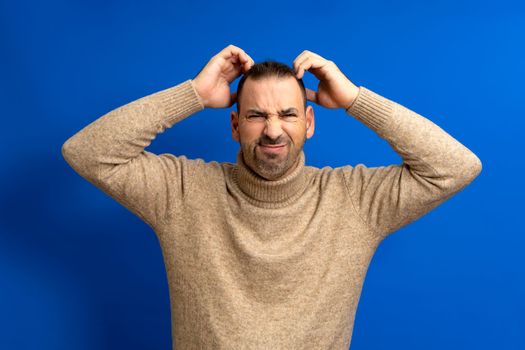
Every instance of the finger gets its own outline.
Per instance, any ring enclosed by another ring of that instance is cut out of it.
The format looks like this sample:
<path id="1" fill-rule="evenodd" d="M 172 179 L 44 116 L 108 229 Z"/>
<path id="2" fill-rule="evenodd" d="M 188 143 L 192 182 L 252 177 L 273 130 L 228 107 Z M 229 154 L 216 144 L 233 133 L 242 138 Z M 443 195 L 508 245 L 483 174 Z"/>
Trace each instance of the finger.
<path id="1" fill-rule="evenodd" d="M 299 62 L 298 68 L 296 74 L 298 79 L 299 79 L 303 78 L 305 71 L 309 70 L 311 67 L 315 68 L 319 63 L 315 64 L 315 58 L 311 57 L 313 56 L 307 56 L 300 64 Z"/>
<path id="2" fill-rule="evenodd" d="M 254 60 L 247 54 L 241 49 L 239 49 L 235 47 L 233 47 L 229 53 L 229 55 L 227 56 L 231 63 L 239 63 L 243 71 L 248 71 L 254 63 Z"/>
<path id="3" fill-rule="evenodd" d="M 311 58 L 311 56 L 305 56 L 302 60 L 297 63 L 295 71 L 296 75 L 298 79 L 301 79 L 304 73 L 304 68 L 306 64 Z"/>
<path id="4" fill-rule="evenodd" d="M 236 73 L 234 79 L 239 76 L 241 72 L 247 72 L 255 63 L 254 61 L 245 51 L 238 47 L 233 45 L 229 45 L 220 52 L 213 58 L 223 60 L 228 64 L 228 63 L 232 65 Z"/>
<path id="5" fill-rule="evenodd" d="M 245 60 L 243 64 L 243 69 L 245 72 L 249 70 L 254 64 L 253 58 L 252 60 L 247 54 Z"/>
<path id="6" fill-rule="evenodd" d="M 237 91 L 236 91 L 232 93 L 231 92 L 230 99 L 230 103 L 229 107 L 230 107 L 235 103 L 237 102 Z"/>
<path id="7" fill-rule="evenodd" d="M 252 69 L 251 68 L 255 63 L 255 61 L 250 57 L 249 56 L 249 60 L 246 64 L 247 68 L 246 70 Z"/>
<path id="8" fill-rule="evenodd" d="M 235 59 L 235 63 L 238 60 L 242 62 L 249 62 L 250 58 L 245 52 L 244 50 L 238 47 L 233 45 L 229 45 L 222 51 L 221 52 L 221 56 L 225 59 L 231 59 L 229 60 Z"/>
<path id="9" fill-rule="evenodd" d="M 300 64 L 302 62 L 307 58 L 310 57 L 323 60 L 324 58 L 317 54 L 313 52 L 308 50 L 304 50 L 301 54 L 299 54 L 293 62 L 294 69 L 296 69 Z"/>
<path id="10" fill-rule="evenodd" d="M 309 56 L 306 60 L 299 65 L 299 69 L 297 73 L 297 79 L 301 79 L 305 71 L 308 71 L 317 69 L 325 67 L 325 66 L 330 62 L 322 58 L 320 58 Z M 316 74 L 314 71 L 314 76 L 315 74 L 317 78 L 320 78 L 319 74 Z"/>
<path id="11" fill-rule="evenodd" d="M 307 100 L 311 101 L 317 104 L 318 104 L 318 101 L 317 92 L 308 88 L 306 88 L 306 90 Z"/>
<path id="12" fill-rule="evenodd" d="M 242 49 L 234 45 L 229 45 L 218 54 L 226 59 L 227 59 L 234 55 L 238 56 L 240 53 L 244 52 Z"/>
<path id="13" fill-rule="evenodd" d="M 245 63 L 243 63 L 239 56 L 233 55 L 228 59 L 225 61 L 228 62 L 232 65 L 234 69 L 237 73 L 238 74 L 246 69 L 245 67 Z"/>
<path id="14" fill-rule="evenodd" d="M 247 54 L 243 51 L 241 55 L 240 54 L 240 59 L 243 65 L 243 69 L 246 71 L 250 69 L 254 64 L 254 60 Z"/>
<path id="15" fill-rule="evenodd" d="M 292 68 L 295 70 L 300 59 L 303 60 L 301 59 L 302 53 L 297 56 L 296 57 L 292 62 Z"/>
<path id="16" fill-rule="evenodd" d="M 293 67 L 296 72 L 297 70 L 300 62 L 304 61 L 305 58 L 309 55 L 309 51 L 305 50 L 295 58 L 293 62 Z"/>

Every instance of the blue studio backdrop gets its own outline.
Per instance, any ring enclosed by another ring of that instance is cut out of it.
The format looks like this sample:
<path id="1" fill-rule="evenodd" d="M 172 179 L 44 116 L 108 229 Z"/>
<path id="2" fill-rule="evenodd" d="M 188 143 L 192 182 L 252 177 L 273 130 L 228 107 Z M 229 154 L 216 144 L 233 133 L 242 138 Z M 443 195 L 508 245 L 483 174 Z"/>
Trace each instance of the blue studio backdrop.
<path id="1" fill-rule="evenodd" d="M 78 175 L 63 159 L 60 147 L 70 136 L 114 108 L 195 77 L 210 58 L 230 43 L 240 47 L 257 61 L 273 59 L 290 64 L 305 49 L 331 60 L 358 86 L 362 85 L 429 118 L 480 157 L 484 170 L 469 186 L 432 211 L 386 238 L 380 245 L 370 265 L 358 307 L 351 350 L 400 349 L 525 349 L 525 303 L 523 199 L 523 163 L 525 112 L 523 103 L 525 12 L 520 3 L 477 1 L 278 1 L 249 2 L 175 1 L 1 1 L 0 6 L 0 93 L 1 111 L 0 222 L 0 349 L 171 349 L 171 337 L 168 287 L 160 248 L 155 234 L 144 222 Z M 402 162 L 400 156 L 373 131 L 340 110 L 331 110 L 314 106 L 316 121 L 315 135 L 305 143 L 306 164 L 319 167 L 363 163 L 371 167 Z M 205 109 L 160 134 L 146 150 L 158 153 L 172 153 L 190 158 L 234 162 L 239 145 L 231 138 L 229 109 Z M 307 88 L 316 89 L 318 81 L 308 72 L 304 78 Z"/>

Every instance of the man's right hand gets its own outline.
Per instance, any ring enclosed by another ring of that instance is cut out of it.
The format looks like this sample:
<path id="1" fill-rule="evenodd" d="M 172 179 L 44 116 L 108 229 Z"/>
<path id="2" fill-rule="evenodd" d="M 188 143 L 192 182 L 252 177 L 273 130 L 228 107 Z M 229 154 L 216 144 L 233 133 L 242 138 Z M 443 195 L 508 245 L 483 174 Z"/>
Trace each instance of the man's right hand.
<path id="1" fill-rule="evenodd" d="M 225 108 L 230 107 L 236 102 L 237 92 L 230 93 L 230 85 L 234 80 L 253 66 L 254 60 L 241 49 L 233 45 L 229 45 L 213 57 L 204 67 L 193 80 L 193 84 L 197 92 L 203 103 L 205 108 Z"/>

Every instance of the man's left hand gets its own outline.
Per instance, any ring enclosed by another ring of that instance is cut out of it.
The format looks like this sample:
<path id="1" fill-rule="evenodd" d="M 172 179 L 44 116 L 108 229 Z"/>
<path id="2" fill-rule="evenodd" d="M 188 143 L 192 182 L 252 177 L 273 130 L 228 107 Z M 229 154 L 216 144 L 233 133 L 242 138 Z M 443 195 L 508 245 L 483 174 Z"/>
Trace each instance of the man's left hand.
<path id="1" fill-rule="evenodd" d="M 351 106 L 358 94 L 359 88 L 348 79 L 339 69 L 333 61 L 327 60 L 319 55 L 307 50 L 299 54 L 293 62 L 293 67 L 298 79 L 302 78 L 306 70 L 311 73 L 320 81 L 316 91 L 306 88 L 307 99 L 317 104 L 327 108 L 342 108 L 346 109 Z"/>

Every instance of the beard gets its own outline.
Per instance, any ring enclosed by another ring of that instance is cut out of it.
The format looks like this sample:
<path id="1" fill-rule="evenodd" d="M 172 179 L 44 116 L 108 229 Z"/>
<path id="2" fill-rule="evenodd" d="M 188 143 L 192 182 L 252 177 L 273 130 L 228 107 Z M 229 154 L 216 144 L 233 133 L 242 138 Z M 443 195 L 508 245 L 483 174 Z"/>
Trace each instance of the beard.
<path id="1" fill-rule="evenodd" d="M 243 143 L 240 138 L 240 142 L 245 164 L 252 170 L 260 176 L 268 180 L 277 180 L 284 176 L 297 162 L 304 145 L 306 138 L 305 134 L 298 145 L 294 144 L 291 139 L 282 137 L 277 140 L 273 140 L 263 137 L 260 138 L 251 143 Z M 261 148 L 261 144 L 285 144 L 284 149 L 278 152 L 267 152 Z"/>

